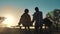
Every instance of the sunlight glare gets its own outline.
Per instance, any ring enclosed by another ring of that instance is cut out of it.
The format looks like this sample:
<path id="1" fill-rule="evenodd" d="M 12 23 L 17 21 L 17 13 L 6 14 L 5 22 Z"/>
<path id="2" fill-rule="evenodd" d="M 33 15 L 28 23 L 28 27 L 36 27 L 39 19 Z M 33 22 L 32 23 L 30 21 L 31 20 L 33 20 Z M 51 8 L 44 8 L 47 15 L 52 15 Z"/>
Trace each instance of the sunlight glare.
<path id="1" fill-rule="evenodd" d="M 12 25 L 13 25 L 14 20 L 13 16 L 6 15 L 6 20 L 5 18 L 4 24 L 8 25 L 6 26 L 9 27 Z"/>

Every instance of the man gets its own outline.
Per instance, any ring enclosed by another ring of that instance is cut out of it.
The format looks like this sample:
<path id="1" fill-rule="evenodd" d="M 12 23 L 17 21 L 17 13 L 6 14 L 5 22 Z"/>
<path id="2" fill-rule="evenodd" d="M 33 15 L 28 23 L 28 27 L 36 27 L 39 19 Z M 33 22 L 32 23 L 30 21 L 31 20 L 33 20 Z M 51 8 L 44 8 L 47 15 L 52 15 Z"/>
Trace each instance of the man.
<path id="1" fill-rule="evenodd" d="M 30 25 L 31 27 L 31 18 L 29 14 L 28 15 L 29 11 L 28 9 L 25 9 L 24 13 L 21 17 L 20 21 L 19 21 L 18 25 L 22 24 L 24 26 L 26 27 L 24 28 L 28 27 L 28 29 Z"/>
<path id="2" fill-rule="evenodd" d="M 50 18 L 46 17 L 44 20 L 45 27 L 46 26 L 48 26 L 49 32 L 51 34 L 52 34 L 52 29 L 51 31 L 52 23 L 50 20 Z"/>
<path id="3" fill-rule="evenodd" d="M 35 11 L 37 11 L 33 14 L 33 18 L 32 22 L 36 21 L 35 22 L 35 26 L 36 32 L 37 32 L 37 31 L 39 28 L 39 26 L 41 30 L 42 28 L 42 22 L 43 20 L 42 13 L 43 12 L 39 11 L 38 7 L 35 7 Z M 37 34 L 37 33 L 36 33 L 36 34 Z"/>

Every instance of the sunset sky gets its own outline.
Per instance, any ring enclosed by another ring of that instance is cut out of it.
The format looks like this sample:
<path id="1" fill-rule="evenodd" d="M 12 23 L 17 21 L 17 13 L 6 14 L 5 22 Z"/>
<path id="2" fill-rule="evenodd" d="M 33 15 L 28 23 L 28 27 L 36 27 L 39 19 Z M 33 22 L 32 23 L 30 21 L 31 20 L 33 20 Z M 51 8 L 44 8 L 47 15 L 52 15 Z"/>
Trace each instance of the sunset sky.
<path id="1" fill-rule="evenodd" d="M 32 16 L 35 11 L 34 9 L 36 6 L 40 8 L 38 9 L 43 12 L 43 17 L 45 17 L 47 13 L 54 10 L 55 9 L 60 9 L 60 0 L 0 0 L 0 16 L 8 18 L 6 19 L 10 21 L 10 23 L 8 21 L 8 24 L 12 23 L 11 25 L 16 25 L 19 21 L 20 16 L 21 18 L 21 14 L 23 14 L 24 9 L 28 8 L 30 12 L 28 13 Z M 5 20 L 4 23 L 6 22 Z"/>

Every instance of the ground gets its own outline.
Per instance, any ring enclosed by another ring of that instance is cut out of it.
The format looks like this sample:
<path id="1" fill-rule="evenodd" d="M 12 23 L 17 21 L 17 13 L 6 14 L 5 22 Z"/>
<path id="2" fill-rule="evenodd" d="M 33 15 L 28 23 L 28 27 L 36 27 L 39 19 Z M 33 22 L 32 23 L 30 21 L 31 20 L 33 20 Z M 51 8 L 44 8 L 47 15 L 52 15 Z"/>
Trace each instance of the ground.
<path id="1" fill-rule="evenodd" d="M 4 27 L 0 27 L 0 34 L 34 34 L 35 30 L 33 29 L 29 30 L 16 28 L 12 28 Z M 55 30 L 54 32 L 51 33 L 54 34 L 60 34 L 60 31 L 56 32 Z"/>

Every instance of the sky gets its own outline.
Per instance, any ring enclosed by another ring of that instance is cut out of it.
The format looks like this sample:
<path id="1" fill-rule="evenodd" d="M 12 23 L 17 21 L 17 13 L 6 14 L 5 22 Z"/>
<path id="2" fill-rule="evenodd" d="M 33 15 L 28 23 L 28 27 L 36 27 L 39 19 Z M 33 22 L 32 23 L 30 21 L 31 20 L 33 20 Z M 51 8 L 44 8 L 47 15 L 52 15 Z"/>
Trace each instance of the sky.
<path id="1" fill-rule="evenodd" d="M 35 11 L 34 9 L 36 6 L 40 8 L 38 9 L 43 12 L 43 17 L 45 17 L 47 13 L 54 10 L 55 9 L 60 9 L 60 0 L 0 0 L 0 16 L 6 17 L 4 16 L 10 16 L 11 18 L 11 15 L 14 19 L 14 23 L 12 24 L 16 23 L 17 24 L 18 23 L 20 18 L 24 11 L 24 9 L 28 8 L 29 10 L 29 14 L 32 16 Z"/>

